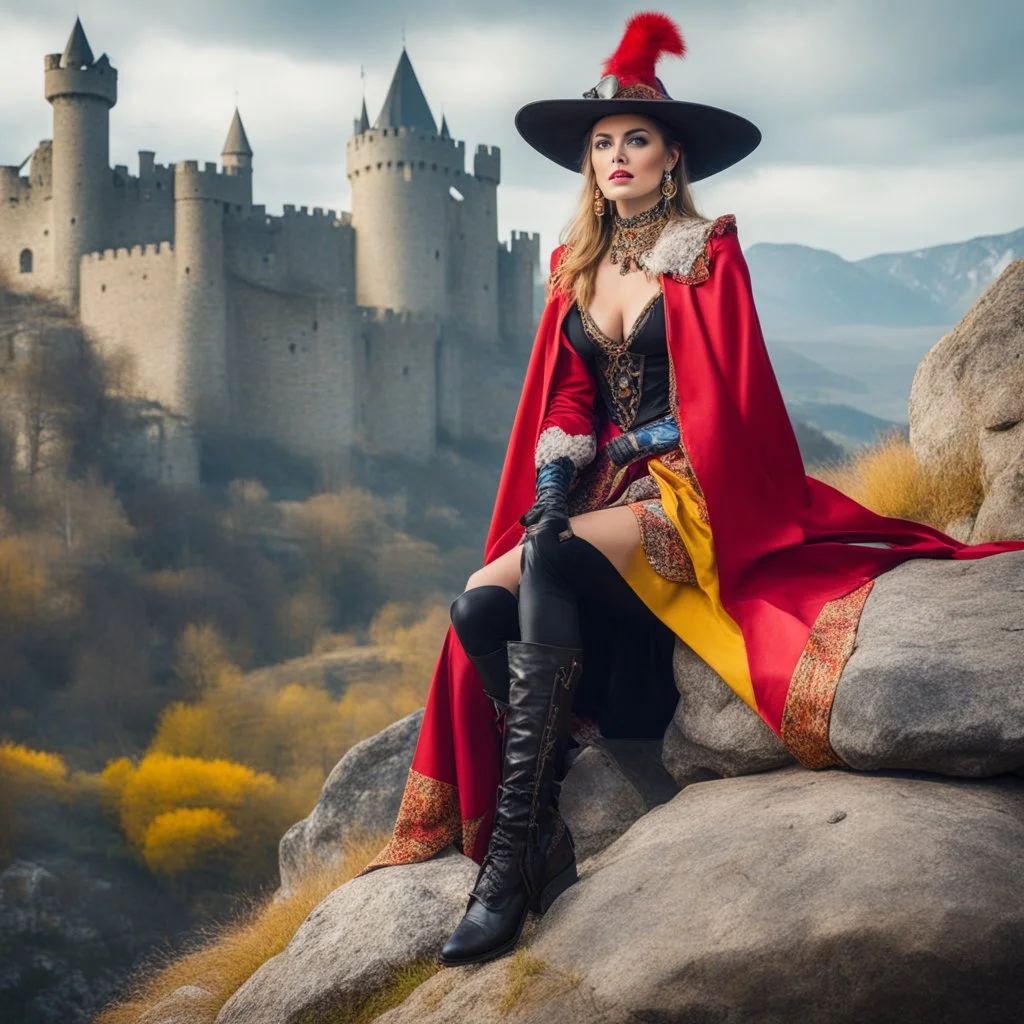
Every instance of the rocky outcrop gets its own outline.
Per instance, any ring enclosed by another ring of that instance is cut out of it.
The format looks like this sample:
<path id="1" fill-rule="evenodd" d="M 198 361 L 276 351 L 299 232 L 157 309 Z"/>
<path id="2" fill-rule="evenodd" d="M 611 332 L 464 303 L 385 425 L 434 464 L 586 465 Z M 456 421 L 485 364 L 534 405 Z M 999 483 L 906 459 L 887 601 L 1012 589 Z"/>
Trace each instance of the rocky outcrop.
<path id="1" fill-rule="evenodd" d="M 380 869 L 352 880 L 339 887 L 309 914 L 286 949 L 265 963 L 224 1005 L 215 1024 L 298 1024 L 313 1012 L 340 1006 L 357 1007 L 360 999 L 386 985 L 395 969 L 427 956 L 434 956 L 459 922 L 477 872 L 476 863 L 453 850 L 424 863 Z"/>
<path id="2" fill-rule="evenodd" d="M 909 400 L 910 444 L 917 459 L 924 465 L 942 464 L 976 466 L 985 497 L 969 537 L 957 536 L 972 543 L 1024 536 L 1024 259 L 1011 263 L 985 291 L 955 328 L 940 340 L 921 361 L 914 375 Z"/>
<path id="3" fill-rule="evenodd" d="M 662 755 L 663 764 L 680 786 L 712 778 L 750 774 L 791 764 L 794 760 L 780 740 L 765 722 L 739 698 L 718 673 L 682 642 L 677 642 L 673 665 L 680 698 L 674 717 L 665 734 Z"/>
<path id="4" fill-rule="evenodd" d="M 279 860 L 282 894 L 287 894 L 295 880 L 316 861 L 328 865 L 342 856 L 344 838 L 389 831 L 396 819 L 407 774 L 410 768 L 423 715 L 420 709 L 354 746 L 337 764 L 323 785 L 317 804 L 307 817 L 290 828 L 279 843 Z"/>
<path id="5" fill-rule="evenodd" d="M 842 674 L 832 709 L 829 737 L 834 749 L 851 766 L 864 769 L 918 769 L 952 775 L 985 776 L 1024 767 L 1024 551 L 1013 551 L 973 560 L 912 559 L 879 577 L 863 609 L 855 648 Z"/>
<path id="6" fill-rule="evenodd" d="M 1024 782 L 1014 779 L 973 782 L 926 777 L 878 777 L 837 770 L 817 774 L 793 767 L 750 777 L 697 783 L 645 816 L 582 870 L 580 879 L 532 926 L 527 938 L 534 972 L 515 1001 L 508 960 L 444 971 L 419 987 L 402 1005 L 379 1018 L 380 1024 L 528 1021 L 540 1024 L 722 1021 L 937 1024 L 1001 1024 L 1016 1019 L 1024 999 L 1021 953 L 1024 939 Z"/>
<path id="7" fill-rule="evenodd" d="M 440 972 L 380 1021 L 510 1020 L 546 1022 L 702 1021 L 959 1023 L 1008 1021 L 1024 999 L 1024 781 L 1006 776 L 982 781 L 947 777 L 992 775 L 1024 768 L 1024 550 L 973 560 L 911 560 L 879 576 L 865 606 L 855 648 L 840 680 L 831 718 L 831 743 L 852 767 L 889 772 L 800 769 L 766 726 L 701 659 L 679 643 L 674 666 L 681 701 L 663 742 L 598 739 L 576 752 L 562 789 L 562 808 L 577 841 L 580 878 L 542 918 L 531 916 L 522 937 L 534 962 L 521 995 L 515 997 L 510 960 Z M 267 1024 L 297 1020 L 310 1010 L 358 1004 L 400 963 L 434 955 L 461 916 L 477 865 L 453 850 L 426 864 L 380 869 L 342 886 L 310 916 L 291 946 L 242 988 L 221 1022 L 241 1020 L 258 1005 Z M 384 807 L 373 757 L 387 753 L 397 792 L 414 747 L 419 724 L 408 718 L 349 754 L 323 791 L 339 807 L 312 813 L 307 849 L 337 841 L 344 804 Z M 374 905 L 388 922 L 378 937 Z"/>

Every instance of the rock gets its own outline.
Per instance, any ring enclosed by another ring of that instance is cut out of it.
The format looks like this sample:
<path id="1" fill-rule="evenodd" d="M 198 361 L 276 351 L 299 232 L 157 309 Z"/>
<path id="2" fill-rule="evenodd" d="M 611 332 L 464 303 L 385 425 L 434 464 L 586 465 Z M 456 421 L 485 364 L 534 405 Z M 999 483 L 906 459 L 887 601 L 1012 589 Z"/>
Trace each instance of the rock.
<path id="1" fill-rule="evenodd" d="M 347 834 L 389 832 L 396 820 L 405 782 L 413 757 L 424 710 L 419 709 L 373 736 L 357 744 L 340 760 L 326 780 L 314 809 L 306 818 L 292 826 L 279 843 L 279 865 L 282 895 L 289 892 L 293 884 L 314 861 L 329 865 L 343 853 L 343 840 Z"/>
<path id="2" fill-rule="evenodd" d="M 161 1000 L 139 1018 L 138 1024 L 208 1024 L 212 1016 L 212 1011 L 215 1007 L 215 997 L 205 989 L 195 985 L 187 985 L 179 988 Z"/>
<path id="3" fill-rule="evenodd" d="M 462 917 L 478 868 L 475 862 L 452 849 L 426 862 L 377 869 L 341 885 L 309 914 L 285 950 L 267 961 L 227 1002 L 216 1019 L 216 1024 L 296 1024 L 308 1014 L 358 1001 L 386 984 L 395 968 L 423 957 L 435 957 Z"/>
<path id="4" fill-rule="evenodd" d="M 501 999 L 513 1000 L 515 1021 L 562 1024 L 584 1020 L 598 1024 L 756 1021 L 760 1024 L 886 1024 L 999 1024 L 1018 1019 L 1024 993 L 1021 959 L 1024 931 L 1024 781 L 1008 778 L 980 782 L 923 776 L 883 777 L 844 771 L 812 772 L 792 767 L 754 776 L 696 783 L 642 818 L 582 870 L 579 882 L 561 895 L 528 935 L 534 970 L 515 999 L 513 961 L 506 958 L 482 965 L 441 971 L 377 1021 L 381 1024 L 501 1021 L 511 1019 Z"/>
<path id="5" fill-rule="evenodd" d="M 578 862 L 602 850 L 630 827 L 648 808 L 644 798 L 623 772 L 610 752 L 598 746 L 587 746 L 575 759 L 565 778 L 558 803 L 572 834 Z"/>
<path id="6" fill-rule="evenodd" d="M 674 671 L 680 698 L 674 717 L 665 734 L 662 757 L 664 766 L 680 786 L 715 777 L 728 777 L 765 771 L 793 763 L 793 757 L 766 723 L 740 699 L 724 680 L 685 643 L 677 640 L 674 656 Z"/>
<path id="7" fill-rule="evenodd" d="M 833 748 L 850 766 L 863 769 L 900 768 L 924 770 L 953 775 L 982 776 L 1024 768 L 1024 551 L 1012 551 L 972 560 L 912 559 L 879 576 L 866 602 L 858 630 L 857 644 L 842 674 L 833 704 L 829 735 Z"/>
<path id="8" fill-rule="evenodd" d="M 917 367 L 911 387 L 908 410 L 910 445 L 917 459 L 926 466 L 975 467 L 985 496 L 970 542 L 1024 537 L 1024 316 L 1024 259 L 1010 264 L 982 294 L 956 327 L 932 348 Z"/>

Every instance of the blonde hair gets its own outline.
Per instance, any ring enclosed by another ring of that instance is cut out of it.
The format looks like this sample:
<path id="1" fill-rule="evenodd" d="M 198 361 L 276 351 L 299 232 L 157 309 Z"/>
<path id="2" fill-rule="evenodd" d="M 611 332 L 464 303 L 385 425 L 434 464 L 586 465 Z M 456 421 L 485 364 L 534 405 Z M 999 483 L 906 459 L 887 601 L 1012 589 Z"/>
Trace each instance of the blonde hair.
<path id="1" fill-rule="evenodd" d="M 610 245 L 612 236 L 614 201 L 606 199 L 606 215 L 598 219 L 593 209 L 597 179 L 590 156 L 593 128 L 586 136 L 580 160 L 583 182 L 576 212 L 559 233 L 559 241 L 567 247 L 548 280 L 547 299 L 560 290 L 571 295 L 583 306 L 589 306 L 594 294 L 597 267 Z M 703 219 L 694 202 L 685 171 L 685 155 L 680 142 L 662 121 L 648 116 L 662 138 L 667 151 L 673 145 L 679 145 L 679 158 L 670 174 L 676 185 L 676 195 L 669 201 L 670 220 Z"/>

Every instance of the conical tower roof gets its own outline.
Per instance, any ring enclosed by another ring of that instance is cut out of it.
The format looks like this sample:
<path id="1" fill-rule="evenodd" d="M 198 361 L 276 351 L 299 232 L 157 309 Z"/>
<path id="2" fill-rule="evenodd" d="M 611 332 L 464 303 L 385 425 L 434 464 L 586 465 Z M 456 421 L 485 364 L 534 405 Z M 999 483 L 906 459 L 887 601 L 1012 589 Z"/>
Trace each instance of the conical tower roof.
<path id="1" fill-rule="evenodd" d="M 360 134 L 368 130 L 370 126 L 366 104 L 365 97 L 363 97 L 361 112 L 357 124 L 357 133 Z"/>
<path id="2" fill-rule="evenodd" d="M 437 127 L 406 51 L 403 47 L 388 93 L 373 128 L 413 127 L 432 134 L 437 134 Z"/>
<path id="3" fill-rule="evenodd" d="M 253 153 L 246 135 L 237 106 L 222 150 L 221 155 L 243 155 L 252 157 Z"/>
<path id="4" fill-rule="evenodd" d="M 61 66 L 79 68 L 83 66 L 91 66 L 95 59 L 87 39 L 80 19 L 76 17 L 76 21 L 62 55 Z"/>
<path id="5" fill-rule="evenodd" d="M 451 137 L 445 116 L 443 113 L 440 134 L 441 139 L 450 139 Z"/>

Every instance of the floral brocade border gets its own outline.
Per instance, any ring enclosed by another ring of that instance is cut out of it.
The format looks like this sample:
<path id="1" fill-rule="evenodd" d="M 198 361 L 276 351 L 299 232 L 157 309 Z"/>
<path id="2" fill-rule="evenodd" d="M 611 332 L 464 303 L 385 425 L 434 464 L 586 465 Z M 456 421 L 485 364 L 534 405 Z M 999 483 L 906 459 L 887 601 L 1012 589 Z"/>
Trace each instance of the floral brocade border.
<path id="1" fill-rule="evenodd" d="M 484 817 L 462 821 L 457 787 L 410 769 L 408 775 L 392 837 L 382 849 L 358 874 L 363 874 L 380 867 L 424 861 L 436 855 L 452 843 L 460 841 L 467 856 L 471 856 Z"/>
<path id="2" fill-rule="evenodd" d="M 780 734 L 785 745 L 803 767 L 814 769 L 846 765 L 830 744 L 829 729 L 832 705 L 842 672 L 855 646 L 857 632 L 864 605 L 875 581 L 870 579 L 847 594 L 825 603 L 816 619 L 807 642 L 792 676 L 783 712 Z"/>

